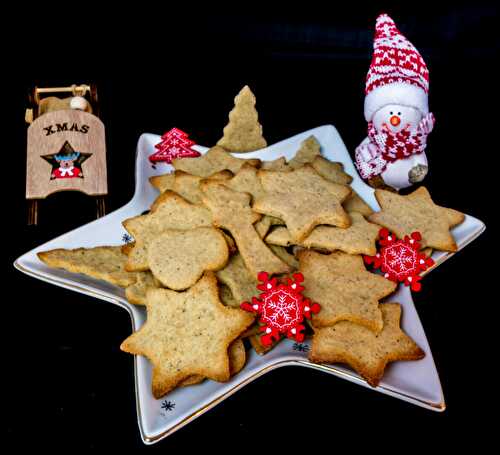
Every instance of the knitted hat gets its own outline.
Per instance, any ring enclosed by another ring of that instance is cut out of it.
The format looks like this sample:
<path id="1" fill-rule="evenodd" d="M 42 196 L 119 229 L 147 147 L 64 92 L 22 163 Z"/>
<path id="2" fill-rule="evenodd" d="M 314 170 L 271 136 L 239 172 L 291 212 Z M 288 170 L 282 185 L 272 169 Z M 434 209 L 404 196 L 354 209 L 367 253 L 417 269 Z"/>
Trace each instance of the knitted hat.
<path id="1" fill-rule="evenodd" d="M 366 121 L 371 121 L 374 113 L 387 104 L 398 104 L 413 107 L 421 111 L 424 116 L 428 113 L 428 99 L 429 77 L 428 70 L 422 57 L 415 47 L 402 35 L 391 18 L 386 14 L 380 14 L 376 21 L 376 30 L 374 40 L 374 51 L 370 67 L 366 79 L 364 113 Z"/>

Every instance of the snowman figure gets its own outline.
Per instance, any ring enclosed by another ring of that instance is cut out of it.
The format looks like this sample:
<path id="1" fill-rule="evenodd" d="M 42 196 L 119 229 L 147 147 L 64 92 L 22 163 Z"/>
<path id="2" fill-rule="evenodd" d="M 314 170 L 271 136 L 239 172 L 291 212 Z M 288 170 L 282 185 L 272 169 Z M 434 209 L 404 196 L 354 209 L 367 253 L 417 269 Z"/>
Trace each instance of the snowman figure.
<path id="1" fill-rule="evenodd" d="M 429 75 L 424 60 L 414 46 L 400 33 L 392 19 L 383 13 L 377 18 L 373 57 L 366 79 L 364 113 L 368 126 L 368 135 L 355 150 L 355 164 L 362 178 L 375 187 L 388 186 L 398 190 L 422 181 L 428 172 L 428 164 L 425 152 L 428 134 L 432 131 L 435 121 L 433 114 L 429 112 L 428 101 Z"/>

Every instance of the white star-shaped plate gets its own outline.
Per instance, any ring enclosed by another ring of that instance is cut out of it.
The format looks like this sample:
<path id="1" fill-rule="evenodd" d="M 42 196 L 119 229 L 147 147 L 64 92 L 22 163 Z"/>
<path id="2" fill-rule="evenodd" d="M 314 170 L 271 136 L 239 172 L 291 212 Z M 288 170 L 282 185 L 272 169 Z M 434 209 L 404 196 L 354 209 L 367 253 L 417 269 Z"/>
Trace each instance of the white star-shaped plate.
<path id="1" fill-rule="evenodd" d="M 216 405 L 255 379 L 274 369 L 285 366 L 299 366 L 313 368 L 350 381 L 365 387 L 371 387 L 348 367 L 337 365 L 321 365 L 310 363 L 307 358 L 309 340 L 299 344 L 285 339 L 266 355 L 260 356 L 253 351 L 249 352 L 245 368 L 226 383 L 219 383 L 209 380 L 197 385 L 177 389 L 158 401 L 151 394 L 151 365 L 144 357 L 135 356 L 136 405 L 141 436 L 145 444 L 152 444 L 171 434 Z M 18 258 L 14 264 L 17 269 L 36 278 L 118 305 L 129 312 L 134 332 L 144 323 L 146 316 L 144 308 L 129 304 L 125 298 L 123 290 L 110 284 L 81 275 L 47 267 L 37 257 L 37 252 L 58 248 L 92 247 L 102 245 L 120 245 L 127 236 L 121 221 L 147 211 L 159 192 L 149 184 L 148 177 L 172 171 L 172 167 L 162 163 L 153 168 L 148 158 L 155 150 L 154 146 L 161 138 L 152 134 L 143 134 L 138 141 L 136 163 L 136 188 L 132 200 L 122 208 L 42 245 Z M 397 362 L 389 365 L 381 382 L 374 390 L 435 411 L 443 411 L 445 407 L 442 389 L 431 351 L 408 288 L 401 285 L 390 300 L 399 302 L 403 306 L 402 325 L 404 331 L 414 339 L 427 355 L 422 360 L 410 362 Z M 340 135 L 332 125 L 326 125 L 305 132 L 255 152 L 235 155 L 244 158 L 258 158 L 270 161 L 284 155 L 288 160 L 294 155 L 303 140 L 313 134 L 320 143 L 323 155 L 330 160 L 343 163 L 346 172 L 353 176 L 352 186 L 374 210 L 379 210 L 373 190 L 360 179 Z M 466 216 L 465 221 L 452 231 L 460 250 L 482 233 L 486 226 L 473 216 Z M 437 266 L 453 254 L 437 252 L 432 255 Z M 203 154 L 208 148 L 195 146 Z M 332 380 L 332 393 L 335 393 L 335 382 Z M 445 205 L 446 201 L 436 201 Z"/>

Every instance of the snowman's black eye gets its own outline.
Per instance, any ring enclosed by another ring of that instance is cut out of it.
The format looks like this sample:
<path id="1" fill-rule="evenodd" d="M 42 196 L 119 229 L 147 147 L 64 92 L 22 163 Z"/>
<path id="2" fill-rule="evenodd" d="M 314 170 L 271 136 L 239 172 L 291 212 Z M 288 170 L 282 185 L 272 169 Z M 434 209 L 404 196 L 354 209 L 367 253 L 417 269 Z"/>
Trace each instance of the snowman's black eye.
<path id="1" fill-rule="evenodd" d="M 401 116 L 401 112 L 398 112 L 398 115 Z"/>
<path id="2" fill-rule="evenodd" d="M 393 115 L 393 111 L 390 111 L 390 115 Z"/>

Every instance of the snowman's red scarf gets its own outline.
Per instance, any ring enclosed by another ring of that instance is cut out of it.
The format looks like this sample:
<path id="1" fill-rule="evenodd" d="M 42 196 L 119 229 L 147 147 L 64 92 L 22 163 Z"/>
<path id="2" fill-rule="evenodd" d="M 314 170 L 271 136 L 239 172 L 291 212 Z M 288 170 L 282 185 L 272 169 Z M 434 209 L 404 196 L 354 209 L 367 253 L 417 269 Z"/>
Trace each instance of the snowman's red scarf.
<path id="1" fill-rule="evenodd" d="M 389 163 L 421 153 L 425 150 L 428 133 L 422 130 L 420 126 L 415 129 L 410 129 L 409 125 L 397 133 L 392 131 L 384 124 L 381 131 L 377 131 L 371 120 L 368 124 L 368 136 L 371 142 L 376 146 L 384 160 Z"/>

